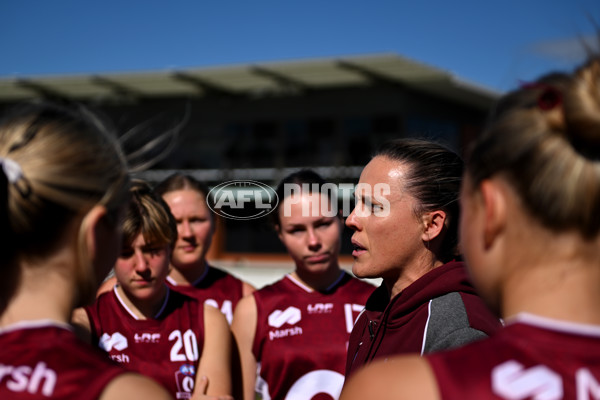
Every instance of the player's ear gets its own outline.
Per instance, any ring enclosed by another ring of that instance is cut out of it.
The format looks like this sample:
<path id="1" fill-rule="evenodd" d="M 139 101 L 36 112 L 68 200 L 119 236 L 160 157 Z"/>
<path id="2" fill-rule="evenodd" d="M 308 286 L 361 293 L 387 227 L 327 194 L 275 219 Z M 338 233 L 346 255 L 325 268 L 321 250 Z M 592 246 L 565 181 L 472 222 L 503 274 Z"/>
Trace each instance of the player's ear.
<path id="1" fill-rule="evenodd" d="M 445 225 L 447 216 L 446 212 L 442 210 L 434 210 L 436 211 L 427 212 L 422 216 L 422 220 L 424 228 L 422 240 L 426 241 L 430 241 L 439 236 L 441 233 Z"/>
<path id="2" fill-rule="evenodd" d="M 278 238 L 282 241 L 283 241 L 282 229 L 281 228 L 280 223 L 279 225 L 278 223 L 274 225 L 274 228 L 277 234 Z"/>
<path id="3" fill-rule="evenodd" d="M 102 250 L 102 238 L 106 236 L 107 232 L 105 232 L 106 228 L 107 209 L 104 206 L 96 205 L 87 213 L 82 222 L 82 229 L 84 232 L 88 258 L 93 260 L 96 256 L 97 252 Z"/>
<path id="4" fill-rule="evenodd" d="M 497 182 L 493 180 L 483 180 L 480 185 L 479 189 L 481 194 L 485 215 L 484 216 L 484 243 L 486 247 L 490 247 L 496 239 L 499 233 L 502 232 L 505 226 L 507 214 L 506 207 L 506 195 Z"/>

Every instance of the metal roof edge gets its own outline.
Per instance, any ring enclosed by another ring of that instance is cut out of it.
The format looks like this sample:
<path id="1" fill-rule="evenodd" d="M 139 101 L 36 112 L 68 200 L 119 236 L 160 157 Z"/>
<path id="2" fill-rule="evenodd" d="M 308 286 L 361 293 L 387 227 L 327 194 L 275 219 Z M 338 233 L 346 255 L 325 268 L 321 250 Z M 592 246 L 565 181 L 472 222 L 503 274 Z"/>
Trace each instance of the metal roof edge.
<path id="1" fill-rule="evenodd" d="M 325 67 L 329 64 L 348 64 L 359 70 L 364 70 L 376 76 L 380 75 L 391 81 L 397 80 L 411 83 L 414 87 L 428 89 L 443 82 L 434 92 L 445 92 L 457 90 L 457 100 L 466 95 L 473 98 L 481 98 L 492 101 L 499 97 L 501 93 L 459 77 L 448 71 L 407 57 L 394 52 L 373 52 L 375 53 L 352 54 L 323 57 L 305 58 L 259 62 L 253 62 L 213 66 L 155 69 L 157 70 L 107 71 L 70 74 L 20 75 L 0 76 L 0 87 L 5 86 L 6 92 L 0 94 L 0 99 L 8 99 L 20 97 L 28 97 L 45 93 L 56 93 L 67 96 L 91 97 L 93 90 L 95 95 L 106 96 L 105 91 L 117 96 L 122 92 L 133 93 L 142 89 L 148 89 L 148 83 L 138 81 L 137 88 L 119 81 L 136 78 L 149 78 L 151 82 L 153 76 L 163 80 L 170 77 L 177 81 L 177 75 L 190 75 L 192 79 L 200 81 L 199 76 L 226 72 L 243 74 L 263 75 L 262 79 L 269 79 L 273 83 L 281 85 L 285 75 L 274 71 L 278 68 L 310 66 Z M 407 69 L 409 74 L 404 77 L 395 73 L 394 63 L 398 63 L 400 70 Z M 66 83 L 76 85 L 63 93 L 61 85 Z M 295 82 L 293 77 L 287 77 L 287 82 Z M 426 76 L 423 81 L 415 73 Z M 299 87 L 309 87 L 298 81 Z M 167 89 L 165 93 L 171 90 L 175 93 L 177 88 Z M 253 85 L 263 85 L 263 83 L 256 81 Z M 388 67 L 388 62 L 392 64 L 392 68 Z M 413 74 L 416 80 L 411 82 Z M 256 73 L 264 70 L 263 74 Z M 179 86 L 183 83 L 179 79 Z"/>

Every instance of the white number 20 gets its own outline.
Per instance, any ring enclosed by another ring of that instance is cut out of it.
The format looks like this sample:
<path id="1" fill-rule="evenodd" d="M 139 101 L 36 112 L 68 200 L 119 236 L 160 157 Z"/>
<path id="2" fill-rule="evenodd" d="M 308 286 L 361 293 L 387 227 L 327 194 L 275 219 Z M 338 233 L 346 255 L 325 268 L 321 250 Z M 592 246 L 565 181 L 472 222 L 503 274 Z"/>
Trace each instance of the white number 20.
<path id="1" fill-rule="evenodd" d="M 198 346 L 196 336 L 192 330 L 188 329 L 183 334 L 178 330 L 174 330 L 168 337 L 169 341 L 175 340 L 170 353 L 170 361 L 198 361 Z"/>

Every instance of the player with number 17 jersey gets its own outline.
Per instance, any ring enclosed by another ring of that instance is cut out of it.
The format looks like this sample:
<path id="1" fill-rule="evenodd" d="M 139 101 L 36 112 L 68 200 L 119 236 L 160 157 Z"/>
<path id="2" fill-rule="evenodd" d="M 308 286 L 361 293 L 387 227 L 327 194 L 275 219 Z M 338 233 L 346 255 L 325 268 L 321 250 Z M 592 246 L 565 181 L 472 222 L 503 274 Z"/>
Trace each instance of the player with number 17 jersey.
<path id="1" fill-rule="evenodd" d="M 348 273 L 341 271 L 338 280 L 323 292 L 313 290 L 302 284 L 291 275 L 287 275 L 282 279 L 253 293 L 256 302 L 257 314 L 257 326 L 254 338 L 253 353 L 258 363 L 256 390 L 258 395 L 265 399 L 282 399 L 287 398 L 310 399 L 318 393 L 325 393 L 334 398 L 338 397 L 343 384 L 348 340 L 355 320 L 364 307 L 367 299 L 376 287 L 352 277 Z"/>
<path id="2" fill-rule="evenodd" d="M 92 341 L 107 352 L 111 358 L 127 368 L 153 378 L 167 388 L 176 399 L 190 399 L 193 392 L 196 372 L 204 343 L 204 305 L 192 298 L 181 293 L 169 289 L 162 306 L 153 319 L 138 319 L 132 311 L 128 309 L 115 287 L 112 291 L 102 294 L 93 305 L 84 308 L 91 322 Z"/>

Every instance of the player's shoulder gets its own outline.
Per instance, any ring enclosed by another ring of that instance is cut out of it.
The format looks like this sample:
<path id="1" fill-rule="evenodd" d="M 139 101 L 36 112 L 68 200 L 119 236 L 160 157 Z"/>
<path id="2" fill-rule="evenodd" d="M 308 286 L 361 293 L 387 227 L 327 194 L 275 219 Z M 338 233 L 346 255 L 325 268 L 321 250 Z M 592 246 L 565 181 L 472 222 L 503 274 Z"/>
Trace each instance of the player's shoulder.
<path id="1" fill-rule="evenodd" d="M 358 278 L 344 271 L 345 276 L 340 285 L 342 287 L 345 289 L 358 294 L 370 294 L 378 287 L 368 282 Z"/>
<path id="2" fill-rule="evenodd" d="M 359 287 L 365 290 L 372 291 L 373 291 L 378 287 L 371 283 L 348 274 L 349 275 L 349 279 L 348 280 L 349 284 L 355 286 L 355 287 Z"/>
<path id="3" fill-rule="evenodd" d="M 128 372 L 120 375 L 114 378 L 105 388 L 99 400 L 116 400 L 120 399 L 137 400 L 173 400 L 172 396 L 166 391 L 166 389 L 155 381 L 145 376 L 135 373 Z"/>
<path id="4" fill-rule="evenodd" d="M 119 306 L 117 297 L 115 294 L 114 290 L 111 290 L 100 293 L 92 303 L 83 307 L 82 310 L 91 318 L 100 318 L 109 315 L 113 315 L 119 312 Z"/>
<path id="5" fill-rule="evenodd" d="M 241 283 L 241 280 L 223 268 L 219 267 L 216 267 L 212 265 L 207 266 L 208 270 L 207 277 L 208 278 L 212 280 L 221 279 L 226 279 L 236 281 L 240 281 Z"/>
<path id="6" fill-rule="evenodd" d="M 265 285 L 259 289 L 252 293 L 256 297 L 264 297 L 273 296 L 278 294 L 282 295 L 290 292 L 295 287 L 291 286 L 294 284 L 289 280 L 287 275 L 282 278 L 274 282 Z"/>
<path id="7" fill-rule="evenodd" d="M 189 290 L 189 285 L 188 287 L 182 286 L 168 286 L 168 301 L 174 303 L 183 303 L 187 302 L 198 303 L 200 302 L 199 298 L 193 295 L 193 291 Z"/>
<path id="8" fill-rule="evenodd" d="M 359 400 L 370 398 L 383 400 L 406 399 L 438 400 L 440 396 L 433 371 L 425 359 L 417 355 L 409 356 L 404 355 L 392 357 L 385 360 L 375 361 L 358 371 L 350 377 L 345 384 L 341 395 L 340 400 Z"/>

